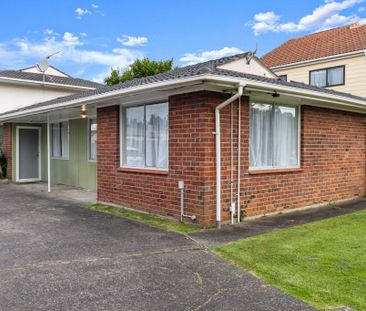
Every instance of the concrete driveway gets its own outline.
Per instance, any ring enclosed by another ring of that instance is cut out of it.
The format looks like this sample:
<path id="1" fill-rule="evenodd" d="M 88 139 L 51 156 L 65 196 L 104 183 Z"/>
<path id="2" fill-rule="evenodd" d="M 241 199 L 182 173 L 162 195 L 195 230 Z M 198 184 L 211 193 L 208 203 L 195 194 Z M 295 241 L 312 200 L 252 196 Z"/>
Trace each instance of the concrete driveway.
<path id="1" fill-rule="evenodd" d="M 0 185 L 0 310 L 185 310 L 312 310 L 308 306 L 284 294 L 252 276 L 224 262 L 210 253 L 198 247 L 196 243 L 185 236 L 167 232 L 138 223 L 85 209 L 77 202 L 53 197 L 43 193 L 30 192 L 14 185 Z"/>

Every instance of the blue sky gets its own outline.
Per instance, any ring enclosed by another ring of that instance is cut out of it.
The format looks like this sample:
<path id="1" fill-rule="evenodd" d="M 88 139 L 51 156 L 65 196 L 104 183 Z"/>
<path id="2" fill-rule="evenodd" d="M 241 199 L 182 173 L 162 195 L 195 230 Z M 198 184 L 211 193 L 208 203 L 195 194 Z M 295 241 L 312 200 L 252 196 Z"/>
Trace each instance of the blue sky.
<path id="1" fill-rule="evenodd" d="M 173 58 L 175 65 L 180 66 L 254 49 L 257 42 L 259 47 L 258 55 L 262 55 L 290 38 L 358 21 L 366 23 L 366 0 L 308 0 L 304 1 L 284 0 L 273 1 L 213 0 L 154 0 L 116 1 L 108 0 L 64 0 L 60 1 L 40 0 L 0 1 L 0 69 L 17 69 L 35 64 L 39 60 L 51 53 L 61 51 L 50 63 L 73 76 L 100 81 L 109 73 L 111 67 L 126 68 L 134 59 L 146 56 L 155 60 Z"/>

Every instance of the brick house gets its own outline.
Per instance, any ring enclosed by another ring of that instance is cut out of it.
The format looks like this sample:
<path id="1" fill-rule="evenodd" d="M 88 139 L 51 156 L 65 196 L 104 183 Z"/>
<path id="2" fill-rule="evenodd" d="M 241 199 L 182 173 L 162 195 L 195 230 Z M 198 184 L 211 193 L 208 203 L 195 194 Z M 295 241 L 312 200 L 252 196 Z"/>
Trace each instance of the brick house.
<path id="1" fill-rule="evenodd" d="M 177 69 L 166 73 L 47 101 L 0 115 L 0 121 L 4 126 L 4 144 L 9 163 L 9 174 L 14 182 L 45 180 L 49 183 L 69 183 L 67 170 L 88 170 L 88 166 L 78 165 L 83 151 L 97 166 L 96 187 L 99 201 L 176 218 L 181 218 L 181 193 L 184 195 L 184 216 L 194 216 L 199 224 L 220 224 L 227 221 L 236 222 L 241 220 L 240 215 L 253 216 L 364 196 L 366 184 L 366 131 L 365 124 L 366 98 L 299 83 L 280 80 L 253 55 L 246 53 Z M 39 150 L 38 157 L 29 159 L 32 150 Z M 84 121 L 80 128 L 73 123 Z"/>

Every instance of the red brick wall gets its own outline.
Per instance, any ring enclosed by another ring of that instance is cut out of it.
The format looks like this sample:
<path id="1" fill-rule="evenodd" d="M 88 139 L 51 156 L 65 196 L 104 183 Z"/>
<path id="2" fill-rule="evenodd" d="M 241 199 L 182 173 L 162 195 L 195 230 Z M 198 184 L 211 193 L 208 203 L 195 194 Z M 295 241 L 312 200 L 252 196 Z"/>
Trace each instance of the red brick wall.
<path id="1" fill-rule="evenodd" d="M 169 104 L 169 172 L 165 175 L 119 171 L 119 108 L 116 106 L 98 109 L 98 200 L 168 216 L 179 217 L 179 203 L 180 195 L 177 186 L 179 180 L 184 180 L 186 187 L 185 199 L 186 213 L 196 215 L 200 224 L 215 223 L 215 203 L 216 193 L 215 138 L 213 134 L 215 128 L 214 107 L 228 97 L 218 93 L 206 92 L 199 92 L 170 97 Z M 364 195 L 365 191 L 365 117 L 361 115 L 305 106 L 301 110 L 301 171 L 293 172 L 254 175 L 249 173 L 248 168 L 249 113 L 248 98 L 242 98 L 241 192 L 241 201 L 246 209 L 246 214 L 250 216 Z M 229 220 L 230 190 L 230 105 L 221 112 L 222 172 L 222 220 Z M 234 169 L 233 198 L 236 202 L 237 184 L 237 141 L 238 103 L 233 103 Z"/>
<path id="2" fill-rule="evenodd" d="M 12 175 L 12 124 L 10 123 L 5 123 L 3 126 L 3 148 L 5 155 L 7 159 L 7 176 L 10 180 L 11 179 Z"/>
<path id="3" fill-rule="evenodd" d="M 243 200 L 250 200 L 247 209 L 247 215 L 256 215 L 298 207 L 301 207 L 365 195 L 365 144 L 366 140 L 365 121 L 365 116 L 357 114 L 307 106 L 303 106 L 301 110 L 301 171 L 289 173 L 274 173 L 259 175 L 250 175 L 248 171 L 248 139 L 244 142 L 243 157 L 243 173 L 242 184 Z M 246 137 L 250 136 L 248 124 L 249 120 L 248 105 L 245 105 L 243 111 L 243 126 L 242 130 Z"/>
<path id="4" fill-rule="evenodd" d="M 214 120 L 213 107 L 224 99 L 220 94 L 201 92 L 170 97 L 169 103 L 169 174 L 161 175 L 148 173 L 124 172 L 119 170 L 119 107 L 115 106 L 97 109 L 98 133 L 98 200 L 105 202 L 110 202 L 124 206 L 178 218 L 180 209 L 180 192 L 178 188 L 178 180 L 184 180 L 186 189 L 185 198 L 186 213 L 196 215 L 200 223 L 207 223 L 214 204 L 214 186 L 211 181 L 207 182 L 205 178 L 211 178 L 215 175 L 212 151 L 214 147 L 213 124 Z"/>

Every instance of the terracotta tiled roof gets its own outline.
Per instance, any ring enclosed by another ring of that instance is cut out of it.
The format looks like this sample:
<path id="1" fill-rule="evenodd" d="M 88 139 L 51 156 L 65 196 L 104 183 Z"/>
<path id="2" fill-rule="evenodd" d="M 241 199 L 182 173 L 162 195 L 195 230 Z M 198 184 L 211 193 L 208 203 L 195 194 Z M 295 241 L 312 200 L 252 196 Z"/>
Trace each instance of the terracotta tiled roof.
<path id="1" fill-rule="evenodd" d="M 265 55 L 260 59 L 269 67 L 274 67 L 319 58 L 341 54 L 354 51 L 366 49 L 366 25 L 360 25 L 356 23 L 356 24 L 349 25 L 324 31 L 289 40 Z"/>

